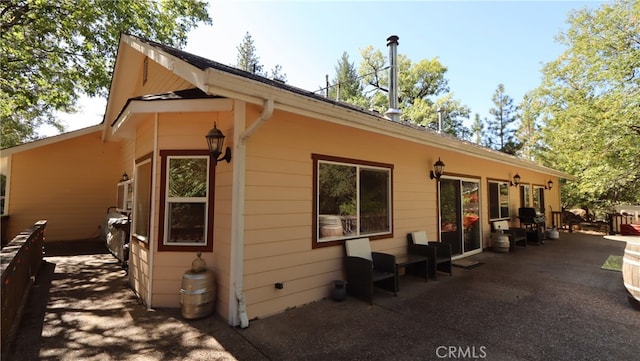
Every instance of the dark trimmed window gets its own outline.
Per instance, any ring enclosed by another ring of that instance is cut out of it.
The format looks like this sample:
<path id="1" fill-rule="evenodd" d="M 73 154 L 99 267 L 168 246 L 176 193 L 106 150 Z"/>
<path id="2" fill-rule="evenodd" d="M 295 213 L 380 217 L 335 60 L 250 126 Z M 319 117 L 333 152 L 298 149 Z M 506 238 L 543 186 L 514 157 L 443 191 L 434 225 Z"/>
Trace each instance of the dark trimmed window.
<path id="1" fill-rule="evenodd" d="M 490 220 L 502 219 L 506 219 L 510 217 L 509 202 L 509 183 L 502 181 L 488 181 L 489 195 L 489 210 Z"/>
<path id="2" fill-rule="evenodd" d="M 544 186 L 534 186 L 533 189 L 533 208 L 534 208 L 540 213 L 544 213 L 545 211 Z"/>
<path id="3" fill-rule="evenodd" d="M 213 202 L 214 196 L 209 186 L 210 182 L 214 184 L 214 172 L 208 151 L 175 151 L 165 150 L 160 152 L 161 158 L 161 190 L 159 210 L 160 212 L 159 251 L 213 251 Z"/>
<path id="4" fill-rule="evenodd" d="M 338 241 L 353 238 L 362 237 L 379 238 L 392 236 L 392 181 L 393 165 L 387 164 L 318 155 L 314 154 L 312 157 L 314 161 L 314 246 L 334 245 Z"/>

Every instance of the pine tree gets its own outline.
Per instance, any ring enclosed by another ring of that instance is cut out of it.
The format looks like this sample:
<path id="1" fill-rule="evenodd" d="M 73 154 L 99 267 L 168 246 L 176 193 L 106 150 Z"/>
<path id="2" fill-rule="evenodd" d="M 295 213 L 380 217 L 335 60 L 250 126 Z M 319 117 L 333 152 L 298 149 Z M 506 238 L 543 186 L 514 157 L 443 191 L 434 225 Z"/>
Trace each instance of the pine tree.
<path id="1" fill-rule="evenodd" d="M 260 64 L 260 60 L 257 54 L 253 39 L 249 32 L 246 33 L 241 43 L 237 48 L 238 53 L 236 67 L 242 70 L 259 75 L 263 75 L 263 65 Z"/>
<path id="2" fill-rule="evenodd" d="M 483 143 L 484 133 L 484 125 L 478 113 L 476 113 L 474 119 L 474 121 L 471 127 L 471 131 L 473 136 L 473 140 L 476 144 L 480 145 Z"/>
<path id="3" fill-rule="evenodd" d="M 335 67 L 336 75 L 333 80 L 328 93 L 330 99 L 342 100 L 347 101 L 354 98 L 362 97 L 362 87 L 360 83 L 357 71 L 354 64 L 349 61 L 349 56 L 347 52 L 343 52 L 342 56 Z"/>
<path id="4" fill-rule="evenodd" d="M 520 149 L 521 145 L 515 138 L 515 131 L 513 123 L 517 121 L 518 117 L 517 112 L 517 108 L 513 103 L 513 99 L 507 95 L 503 84 L 499 84 L 492 98 L 495 108 L 490 109 L 490 113 L 495 118 L 487 120 L 487 134 L 489 141 L 489 146 L 492 148 L 508 154 L 515 154 Z"/>

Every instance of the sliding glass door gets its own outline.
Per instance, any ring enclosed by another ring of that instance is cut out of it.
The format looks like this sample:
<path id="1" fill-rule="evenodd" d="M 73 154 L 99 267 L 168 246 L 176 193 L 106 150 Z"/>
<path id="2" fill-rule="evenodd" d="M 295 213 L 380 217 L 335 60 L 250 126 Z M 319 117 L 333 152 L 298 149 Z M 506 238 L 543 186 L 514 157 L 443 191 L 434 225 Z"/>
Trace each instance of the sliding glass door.
<path id="1" fill-rule="evenodd" d="M 460 256 L 480 252 L 482 248 L 480 212 L 479 195 L 480 184 L 479 180 L 458 178 L 443 178 L 440 179 L 439 188 L 440 229 L 442 241 L 451 244 L 453 255 Z"/>

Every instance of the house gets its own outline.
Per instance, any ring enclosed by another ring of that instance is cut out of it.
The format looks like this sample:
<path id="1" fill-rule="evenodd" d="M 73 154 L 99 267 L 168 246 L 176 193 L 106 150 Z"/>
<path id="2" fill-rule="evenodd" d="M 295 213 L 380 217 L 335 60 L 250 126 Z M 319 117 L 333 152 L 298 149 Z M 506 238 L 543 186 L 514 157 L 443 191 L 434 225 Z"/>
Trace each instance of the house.
<path id="1" fill-rule="evenodd" d="M 406 252 L 408 231 L 426 230 L 429 238 L 451 243 L 456 257 L 465 257 L 490 248 L 490 220 L 505 219 L 518 226 L 518 207 L 535 207 L 550 220 L 550 210 L 560 210 L 560 179 L 572 179 L 568 174 L 463 141 L 396 119 L 355 107 L 131 35 L 121 36 L 103 124 L 3 150 L 7 186 L 6 213 L 10 215 L 9 232 L 12 236 L 39 219 L 48 219 L 47 242 L 96 237 L 109 207 L 116 205 L 132 216 L 128 283 L 147 307 L 179 307 L 182 276 L 198 252 L 214 272 L 217 285 L 216 311 L 232 325 L 245 324 L 246 320 L 266 316 L 328 296 L 333 280 L 343 278 L 344 239 L 369 236 L 373 249 L 400 255 Z M 210 154 L 205 136 L 213 128 L 225 135 L 223 147 L 230 147 L 231 160 Z M 437 161 L 446 164 L 441 178 L 431 177 Z"/>

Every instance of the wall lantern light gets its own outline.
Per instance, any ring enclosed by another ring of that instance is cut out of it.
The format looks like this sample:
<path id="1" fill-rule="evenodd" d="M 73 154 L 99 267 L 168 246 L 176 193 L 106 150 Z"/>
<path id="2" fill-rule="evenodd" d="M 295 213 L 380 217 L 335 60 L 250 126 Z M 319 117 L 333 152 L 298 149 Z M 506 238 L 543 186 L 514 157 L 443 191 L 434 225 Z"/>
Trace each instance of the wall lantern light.
<path id="1" fill-rule="evenodd" d="M 439 181 L 444 172 L 445 164 L 439 159 L 435 162 L 433 166 L 433 170 L 430 171 L 430 179 L 435 179 Z"/>
<path id="2" fill-rule="evenodd" d="M 518 173 L 516 173 L 513 178 L 513 181 L 509 184 L 512 186 L 517 187 L 520 183 L 521 178 Z"/>
<path id="3" fill-rule="evenodd" d="M 225 135 L 218 129 L 214 121 L 214 127 L 207 133 L 206 137 L 210 153 L 213 155 L 216 165 L 218 161 L 226 160 L 229 164 L 231 160 L 231 149 L 227 146 L 222 157 L 218 158 L 222 153 Z"/>
<path id="4" fill-rule="evenodd" d="M 545 189 L 549 190 L 552 189 L 553 185 L 554 184 L 552 180 L 550 180 L 547 182 L 547 186 L 545 186 Z"/>
<path id="5" fill-rule="evenodd" d="M 124 172 L 120 181 L 120 182 L 124 182 L 129 180 L 129 177 L 127 173 L 125 172 Z"/>

